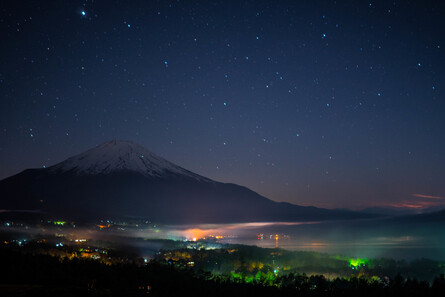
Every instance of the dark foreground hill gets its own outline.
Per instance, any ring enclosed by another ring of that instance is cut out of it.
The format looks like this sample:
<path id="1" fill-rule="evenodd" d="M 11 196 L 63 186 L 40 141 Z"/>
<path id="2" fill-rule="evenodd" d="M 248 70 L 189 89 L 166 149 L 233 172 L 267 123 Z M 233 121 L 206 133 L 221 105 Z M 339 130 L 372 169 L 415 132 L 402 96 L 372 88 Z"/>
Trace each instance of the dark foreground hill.
<path id="1" fill-rule="evenodd" d="M 0 272 L 0 296 L 55 296 L 59 297 L 74 296 L 175 296 L 233 296 L 253 296 L 257 297 L 266 296 L 349 296 L 420 296 L 424 297 L 435 296 L 442 296 L 445 289 L 445 279 L 443 275 L 437 277 L 430 283 L 398 275 L 393 278 L 368 275 L 358 272 L 347 278 L 338 277 L 329 279 L 322 275 L 309 275 L 297 273 L 289 273 L 257 272 L 255 277 L 247 277 L 253 272 L 232 273 L 228 275 L 216 275 L 206 272 L 183 268 L 164 262 L 151 261 L 147 264 L 142 265 L 137 262 L 108 265 L 100 262 L 81 258 L 63 259 L 45 254 L 31 253 L 0 247 L 0 260 L 3 268 Z"/>

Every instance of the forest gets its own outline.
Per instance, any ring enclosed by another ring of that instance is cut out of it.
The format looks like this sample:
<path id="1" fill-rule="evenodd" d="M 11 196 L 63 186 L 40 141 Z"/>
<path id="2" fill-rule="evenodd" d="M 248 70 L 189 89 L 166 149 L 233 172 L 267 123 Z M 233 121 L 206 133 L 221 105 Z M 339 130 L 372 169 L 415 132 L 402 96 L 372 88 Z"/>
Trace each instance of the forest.
<path id="1" fill-rule="evenodd" d="M 228 250 L 178 250 L 162 251 L 155 257 L 147 262 L 136 258 L 123 261 L 102 262 L 96 259 L 83 257 L 70 257 L 38 253 L 34 250 L 30 250 L 5 247 L 0 247 L 0 261 L 2 265 L 0 280 L 0 295 L 5 296 L 153 296 L 180 296 L 186 294 L 192 296 L 360 296 L 440 296 L 445 290 L 445 278 L 442 273 L 428 281 L 406 276 L 419 265 L 426 265 L 421 261 L 412 263 L 390 262 L 401 269 L 405 265 L 407 275 L 400 271 L 394 275 L 380 276 L 372 274 L 385 266 L 380 262 L 364 262 L 353 268 L 349 265 L 349 275 L 305 273 L 300 268 L 278 271 L 267 262 L 271 259 L 281 263 L 293 255 L 285 252 L 283 260 L 277 251 L 243 246 L 239 246 Z M 325 265 L 334 269 L 335 264 L 342 266 L 343 260 L 339 258 Z M 306 264 L 315 261 L 316 254 L 306 253 Z M 321 254 L 317 260 L 329 256 Z M 266 264 L 257 260 L 263 257 Z M 223 265 L 214 264 L 219 260 Z M 300 260 L 294 257 L 295 263 Z"/>

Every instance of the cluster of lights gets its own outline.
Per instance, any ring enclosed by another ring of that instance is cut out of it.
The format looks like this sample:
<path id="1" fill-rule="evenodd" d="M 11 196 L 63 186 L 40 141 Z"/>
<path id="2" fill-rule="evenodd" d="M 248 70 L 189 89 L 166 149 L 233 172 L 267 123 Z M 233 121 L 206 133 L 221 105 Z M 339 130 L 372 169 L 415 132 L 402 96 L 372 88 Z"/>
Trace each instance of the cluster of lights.
<path id="1" fill-rule="evenodd" d="M 359 258 L 355 259 L 351 258 L 352 259 L 348 259 L 349 265 L 352 269 L 355 269 L 359 267 L 368 265 L 369 261 L 367 259 L 363 259 Z"/>
<path id="2" fill-rule="evenodd" d="M 100 228 L 98 229 L 102 229 L 109 228 L 113 225 L 110 224 L 106 224 L 108 225 L 98 225 L 96 226 Z M 124 230 L 125 229 L 121 228 L 122 229 Z"/>

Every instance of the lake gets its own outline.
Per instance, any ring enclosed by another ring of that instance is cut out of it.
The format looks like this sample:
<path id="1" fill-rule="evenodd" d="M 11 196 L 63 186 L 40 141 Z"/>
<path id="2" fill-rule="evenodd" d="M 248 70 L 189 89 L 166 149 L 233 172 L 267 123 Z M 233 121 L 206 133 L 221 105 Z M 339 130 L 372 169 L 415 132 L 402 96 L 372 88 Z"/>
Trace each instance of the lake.
<path id="1" fill-rule="evenodd" d="M 445 223 L 424 223 L 420 224 L 386 219 L 381 220 L 347 221 L 325 222 L 265 223 L 217 224 L 213 225 L 177 226 L 165 226 L 166 234 L 170 236 L 182 237 L 191 240 L 197 240 L 204 237 L 215 236 L 218 242 L 224 243 L 254 245 L 266 248 L 272 248 L 277 247 L 289 250 L 297 250 L 312 251 L 344 255 L 349 257 L 370 258 L 377 258 L 381 257 L 399 259 L 427 258 L 437 260 L 445 260 Z"/>

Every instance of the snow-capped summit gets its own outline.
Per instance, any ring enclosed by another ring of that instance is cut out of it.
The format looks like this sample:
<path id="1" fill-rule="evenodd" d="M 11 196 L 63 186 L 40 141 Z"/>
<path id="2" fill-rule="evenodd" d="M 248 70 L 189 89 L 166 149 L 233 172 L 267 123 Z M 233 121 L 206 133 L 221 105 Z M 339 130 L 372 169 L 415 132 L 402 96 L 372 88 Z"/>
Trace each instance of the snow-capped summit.
<path id="1" fill-rule="evenodd" d="M 213 181 L 184 169 L 152 153 L 138 144 L 125 141 L 110 141 L 48 168 L 29 169 L 0 181 L 0 210 L 37 210 L 54 217 L 64 217 L 95 222 L 99 218 L 148 218 L 155 222 L 175 224 L 293 221 L 313 221 L 370 217 L 359 213 L 306 207 L 270 200 L 247 188 L 234 184 Z"/>
<path id="2" fill-rule="evenodd" d="M 79 154 L 53 166 L 48 168 L 52 172 L 72 172 L 79 175 L 86 174 L 106 174 L 127 171 L 137 172 L 148 177 L 161 178 L 165 177 L 178 176 L 204 181 L 211 181 L 206 178 L 191 172 L 164 159 L 151 152 L 138 144 L 128 141 L 111 140 L 83 153 Z"/>

